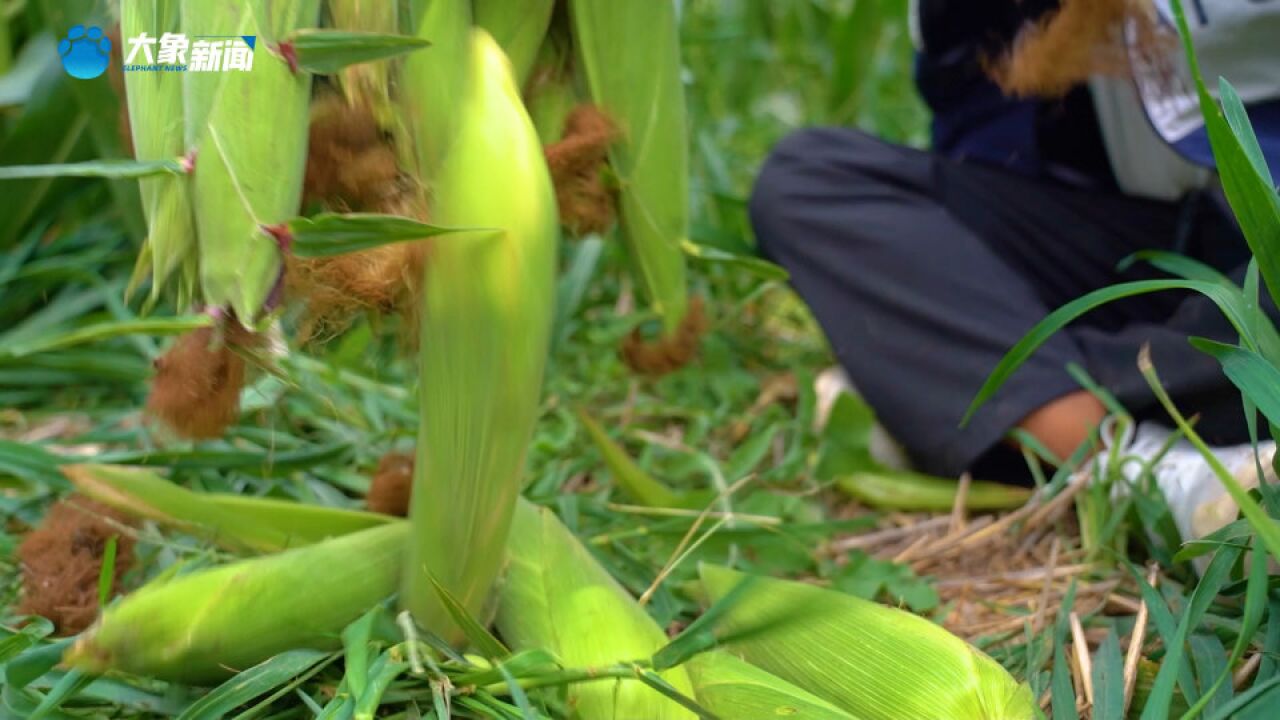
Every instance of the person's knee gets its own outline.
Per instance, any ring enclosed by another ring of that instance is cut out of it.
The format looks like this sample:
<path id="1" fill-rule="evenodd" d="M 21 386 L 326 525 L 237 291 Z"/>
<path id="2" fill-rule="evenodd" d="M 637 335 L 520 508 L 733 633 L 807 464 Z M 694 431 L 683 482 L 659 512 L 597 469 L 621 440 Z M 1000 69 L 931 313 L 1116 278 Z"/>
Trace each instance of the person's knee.
<path id="1" fill-rule="evenodd" d="M 862 178 L 869 178 L 882 142 L 860 131 L 830 127 L 801 129 L 791 133 L 775 145 L 762 167 L 754 183 L 748 207 L 750 217 L 760 250 L 768 257 L 777 259 L 780 248 L 798 236 L 787 230 L 804 221 L 805 212 L 812 209 L 815 198 L 830 197 L 836 189 L 850 190 Z"/>
<path id="2" fill-rule="evenodd" d="M 820 160 L 819 149 L 825 145 L 830 148 L 829 128 L 807 128 L 792 132 L 774 146 L 755 179 L 748 205 L 749 214 L 760 250 L 767 256 L 775 258 L 778 247 L 790 236 L 783 229 L 793 219 L 789 215 L 795 208 L 808 183 L 806 177 Z"/>

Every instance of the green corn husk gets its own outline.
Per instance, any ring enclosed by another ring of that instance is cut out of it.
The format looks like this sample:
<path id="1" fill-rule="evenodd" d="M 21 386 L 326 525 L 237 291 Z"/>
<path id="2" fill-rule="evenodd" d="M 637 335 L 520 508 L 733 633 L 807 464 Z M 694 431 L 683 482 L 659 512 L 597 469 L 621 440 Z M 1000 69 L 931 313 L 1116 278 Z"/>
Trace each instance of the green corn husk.
<path id="1" fill-rule="evenodd" d="M 699 705 L 721 718 L 765 718 L 784 717 L 796 720 L 859 720 L 854 716 L 845 712 L 830 703 L 727 652 L 711 651 L 696 656 L 687 663 Z"/>
<path id="2" fill-rule="evenodd" d="M 148 233 L 133 280 L 140 280 L 149 265 L 152 278 L 151 298 L 153 302 L 174 272 L 179 272 L 179 305 L 186 305 L 194 293 L 198 262 L 189 178 L 169 175 L 139 179 L 140 192 Z M 161 72 L 127 72 L 124 76 L 134 152 L 137 160 L 169 160 L 185 154 L 183 119 L 183 87 L 181 74 Z M 144 32 L 154 38 L 179 30 L 179 4 L 152 0 L 121 0 L 121 37 L 134 37 Z"/>
<path id="3" fill-rule="evenodd" d="M 491 34 L 511 61 L 517 86 L 523 88 L 534 65 L 539 49 L 548 30 L 555 5 L 555 0 L 473 0 L 474 23 Z"/>
<path id="4" fill-rule="evenodd" d="M 390 62 L 369 62 L 351 65 L 341 71 L 341 87 L 348 103 L 352 105 L 366 102 L 380 128 L 391 128 L 394 121 L 394 111 L 390 98 Z M 391 34 L 397 31 L 397 8 L 394 2 L 368 2 L 364 0 L 328 0 L 326 6 L 334 28 L 365 32 Z"/>
<path id="5" fill-rule="evenodd" d="M 399 76 L 398 95 L 402 112 L 401 126 L 397 130 L 397 147 L 408 154 L 401 158 L 401 166 L 412 169 L 412 174 L 427 191 L 434 187 L 441 164 L 460 126 L 459 99 L 465 96 L 472 16 L 470 0 L 416 0 L 410 4 L 410 27 L 414 35 L 432 42 L 431 47 L 406 56 Z"/>
<path id="6" fill-rule="evenodd" d="M 195 684 L 215 682 L 287 650 L 296 648 L 335 649 L 341 646 L 340 632 L 344 627 L 395 591 L 402 564 L 408 527 L 404 524 L 390 524 L 278 554 L 243 560 L 146 585 L 107 609 L 97 623 L 78 639 L 63 659 L 69 667 L 91 673 L 121 671 L 165 680 Z"/>
<path id="7" fill-rule="evenodd" d="M 687 238 L 689 221 L 687 124 L 685 100 L 682 87 L 678 28 L 674 3 L 668 0 L 645 2 L 618 2 L 614 0 L 571 0 L 570 7 L 579 56 L 592 100 L 616 122 L 623 137 L 610 148 L 610 162 L 620 181 L 620 226 L 643 288 L 669 335 L 678 329 L 688 310 L 686 261 L 680 244 Z M 639 28 L 643 28 L 644 42 L 635 41 Z"/>
<path id="8" fill-rule="evenodd" d="M 175 484 L 148 469 L 109 465 L 78 464 L 64 466 L 60 469 L 81 494 L 127 513 L 206 538 L 231 551 L 271 552 L 313 543 L 329 538 L 393 522 L 395 518 L 375 513 L 317 506 L 282 500 L 237 495 L 196 493 Z"/>
<path id="9" fill-rule="evenodd" d="M 568 668 L 596 667 L 648 658 L 668 641 L 660 627 L 594 558 L 553 513 L 522 500 L 517 504 L 509 546 L 509 566 L 499 589 L 497 625 L 504 639 L 516 650 L 543 648 L 554 653 Z M 634 679 L 582 683 L 568 687 L 569 701 L 583 720 L 602 718 L 661 720 L 692 718 L 690 711 Z M 692 695 L 692 685 L 683 666 L 661 672 L 661 677 L 685 695 Z"/>
<path id="10" fill-rule="evenodd" d="M 954 507 L 959 487 L 957 481 L 906 471 L 877 470 L 854 473 L 836 478 L 836 486 L 850 496 L 873 507 L 907 511 L 925 511 L 946 512 Z M 1016 508 L 1026 503 L 1031 497 L 1031 489 L 984 481 L 972 481 L 967 491 L 965 507 L 971 510 L 1000 510 Z"/>
<path id="11" fill-rule="evenodd" d="M 554 312 L 556 257 L 559 235 L 555 199 L 540 143 L 520 100 L 506 57 L 488 34 L 478 30 L 471 34 L 468 93 L 456 110 L 460 131 L 437 177 L 434 220 L 446 226 L 496 228 L 434 239 L 424 277 L 420 359 L 420 423 L 410 515 L 413 529 L 401 600 L 422 625 L 457 642 L 462 637 L 423 568 L 431 568 L 440 584 L 475 616 L 483 616 L 490 589 L 502 563 L 512 510 L 520 489 L 525 454 L 537 416 Z"/>
<path id="12" fill-rule="evenodd" d="M 525 87 L 525 102 L 543 145 L 550 145 L 562 139 L 567 118 L 578 101 L 575 89 L 568 48 L 570 41 L 553 30 L 544 41 Z"/>
<path id="13" fill-rule="evenodd" d="M 204 302 L 216 307 L 230 307 L 244 324 L 256 323 L 279 279 L 282 266 L 281 250 L 262 227 L 282 223 L 298 214 L 307 153 L 311 75 L 294 71 L 270 45 L 294 30 L 317 24 L 320 0 L 279 0 L 267 3 L 238 0 L 200 0 L 184 4 L 183 24 L 189 35 L 208 34 L 215 27 L 218 34 L 258 36 L 252 71 L 187 72 L 188 138 L 195 137 L 197 152 L 193 193 L 200 259 L 200 278 Z"/>
<path id="14" fill-rule="evenodd" d="M 758 577 L 753 587 L 726 614 L 722 627 L 729 649 L 754 664 L 866 720 L 1028 720 L 1034 716 L 1034 701 L 1027 686 L 1019 683 L 998 663 L 942 628 L 921 617 L 838 592 L 801 583 Z M 722 598 L 749 576 L 725 568 L 703 565 L 700 577 L 713 603 Z"/>

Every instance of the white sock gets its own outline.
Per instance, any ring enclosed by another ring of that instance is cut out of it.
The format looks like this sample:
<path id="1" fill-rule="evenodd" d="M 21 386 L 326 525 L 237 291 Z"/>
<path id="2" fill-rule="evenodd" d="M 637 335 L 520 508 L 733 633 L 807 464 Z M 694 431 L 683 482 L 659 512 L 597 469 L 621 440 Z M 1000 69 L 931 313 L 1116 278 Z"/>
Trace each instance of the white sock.
<path id="1" fill-rule="evenodd" d="M 1237 516 L 1238 508 L 1202 454 L 1187 439 L 1179 437 L 1151 468 L 1153 478 L 1164 496 L 1183 541 L 1199 539 L 1232 522 Z M 1109 417 L 1102 427 L 1103 442 L 1107 449 L 1099 458 L 1099 462 L 1107 462 L 1112 448 L 1118 448 L 1121 474 L 1132 484 L 1138 481 L 1144 466 L 1148 466 L 1169 441 L 1173 432 L 1154 423 L 1146 422 L 1127 427 L 1123 437 L 1115 437 L 1115 419 Z M 1211 448 L 1214 454 L 1247 490 L 1258 485 L 1257 464 L 1251 444 Z M 1273 440 L 1258 443 L 1258 458 L 1270 482 L 1275 480 L 1271 464 L 1277 448 Z"/>

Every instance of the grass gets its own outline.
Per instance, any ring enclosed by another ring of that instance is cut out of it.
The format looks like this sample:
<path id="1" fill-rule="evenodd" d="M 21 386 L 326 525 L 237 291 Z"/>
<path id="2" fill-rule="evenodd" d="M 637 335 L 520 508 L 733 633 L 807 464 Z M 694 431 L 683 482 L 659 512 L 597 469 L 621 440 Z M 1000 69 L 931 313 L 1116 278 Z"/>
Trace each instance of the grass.
<path id="1" fill-rule="evenodd" d="M 1021 511 L 983 514 L 876 512 L 852 503 L 832 489 L 831 458 L 867 429 L 864 413 L 821 434 L 813 431 L 813 374 L 833 361 L 812 319 L 783 283 L 725 265 L 695 263 L 695 287 L 709 298 L 713 323 L 696 364 L 657 380 L 636 379 L 615 352 L 635 323 L 656 321 L 639 313 L 620 245 L 591 238 L 565 248 L 552 362 L 528 465 L 526 497 L 551 507 L 665 628 L 678 631 L 699 615 L 703 599 L 694 592 L 697 562 L 706 560 L 762 572 L 813 579 L 846 592 L 908 607 L 957 631 L 1028 682 L 1052 717 L 1120 718 L 1131 695 L 1150 718 L 1180 715 L 1199 700 L 1205 717 L 1260 717 L 1280 696 L 1280 607 L 1260 552 L 1244 553 L 1253 536 L 1240 522 L 1197 548 L 1217 554 L 1202 577 L 1168 534 L 1168 511 L 1156 492 L 1139 491 L 1115 503 L 1108 485 L 1119 481 L 1116 461 L 1094 487 L 1071 483 L 1069 473 L 1039 469 L 1042 493 Z M 0 608 L 12 608 L 20 594 L 15 546 L 55 498 L 69 490 L 56 465 L 78 459 L 157 466 L 186 487 L 357 509 L 381 455 L 412 446 L 416 419 L 412 359 L 396 351 L 396 320 L 364 321 L 323 347 L 293 353 L 247 391 L 243 418 L 222 440 L 191 445 L 164 440 L 139 422 L 146 381 L 169 327 L 141 326 L 136 302 L 121 301 L 135 257 L 137 216 L 118 201 L 118 184 L 79 179 L 6 184 L 0 196 L 0 534 Z M 683 38 L 691 117 L 695 241 L 738 252 L 751 244 L 744 210 L 752 176 L 771 145 L 792 128 L 823 123 L 854 125 L 918 147 L 926 141 L 927 116 L 911 89 L 903 2 L 685 0 Z M 346 710 L 356 717 L 439 717 L 447 697 L 461 717 L 557 716 L 554 688 L 582 674 L 553 668 L 537 653 L 517 654 L 497 670 L 447 652 L 439 665 L 425 651 L 437 644 L 378 607 L 346 631 L 342 653 L 286 652 L 211 692 L 131 678 L 88 679 L 53 668 L 61 647 L 46 642 L 52 627 L 0 610 L 0 717 L 308 717 L 319 714 L 339 688 L 376 688 Z M 0 157 L 17 161 L 70 161 L 95 157 L 105 141 L 86 125 L 118 110 L 100 98 L 78 94 L 56 67 L 11 107 L 0 107 Z M 619 491 L 575 410 L 587 410 L 648 472 L 679 490 L 719 491 L 714 515 L 642 507 Z M 139 568 L 125 583 L 221 558 L 206 541 L 144 526 L 138 530 Z M 21 43 L 49 21 L 37 4 L 0 3 L 1 35 Z M 449 695 L 469 683 L 501 690 Z M 619 665 L 605 674 L 636 673 Z"/>

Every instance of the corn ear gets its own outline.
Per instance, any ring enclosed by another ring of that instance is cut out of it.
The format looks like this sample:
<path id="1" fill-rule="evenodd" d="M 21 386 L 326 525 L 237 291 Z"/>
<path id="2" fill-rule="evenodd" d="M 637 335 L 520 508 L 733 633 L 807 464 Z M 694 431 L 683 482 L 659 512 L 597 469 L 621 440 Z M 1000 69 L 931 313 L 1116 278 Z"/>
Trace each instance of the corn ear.
<path id="1" fill-rule="evenodd" d="M 409 168 L 422 186 L 430 191 L 442 162 L 460 126 L 458 103 L 466 94 L 467 73 L 472 15 L 470 0 L 417 0 L 410 4 L 410 21 L 413 34 L 431 42 L 431 47 L 406 57 L 399 76 L 398 93 L 402 110 L 402 125 L 397 132 L 397 148 L 413 151 L 401 159 L 401 166 Z"/>
<path id="2" fill-rule="evenodd" d="M 695 656 L 687 664 L 699 704 L 720 718 L 765 718 L 784 717 L 796 720 L 859 720 L 830 703 L 727 652 L 711 651 Z"/>
<path id="3" fill-rule="evenodd" d="M 594 667 L 649 658 L 668 641 L 659 626 L 594 558 L 552 512 L 521 500 L 517 505 L 509 546 L 509 566 L 499 589 L 497 625 L 504 639 L 516 650 L 543 649 L 553 652 L 567 667 Z M 689 711 L 637 680 L 625 679 L 614 682 L 596 681 L 569 687 L 569 701 L 581 718 L 630 718 L 656 720 L 694 717 Z M 692 694 L 691 682 L 684 667 L 676 667 L 660 673 L 667 682 L 686 695 Z"/>
<path id="4" fill-rule="evenodd" d="M 198 262 L 194 222 L 190 193 L 190 177 L 161 175 L 140 179 L 140 191 L 147 228 L 146 250 L 138 256 L 140 264 L 150 264 L 152 279 L 151 299 L 157 298 L 161 289 L 175 272 L 179 271 L 180 297 L 191 298 Z M 181 75 L 163 72 L 128 72 L 124 77 L 134 152 L 137 160 L 166 160 L 185 155 L 183 119 L 183 88 Z M 145 32 L 154 39 L 179 30 L 179 4 L 152 0 L 121 0 L 121 36 L 127 38 Z"/>
<path id="5" fill-rule="evenodd" d="M 209 27 L 218 27 L 221 34 L 258 37 L 251 73 L 238 71 L 188 73 L 188 136 L 195 138 L 197 150 L 193 194 L 199 243 L 201 287 L 205 302 L 216 307 L 230 307 L 245 325 L 256 322 L 281 275 L 281 250 L 262 227 L 282 223 L 296 215 L 300 205 L 307 150 L 311 75 L 294 71 L 273 43 L 297 28 L 315 26 L 319 13 L 319 0 L 281 0 L 265 3 L 231 0 L 203 0 L 185 3 L 183 23 L 189 34 L 209 33 Z"/>
<path id="6" fill-rule="evenodd" d="M 510 59 L 517 86 L 523 88 L 532 69 L 541 44 L 550 26 L 555 0 L 473 0 L 474 23 L 491 34 Z"/>
<path id="7" fill-rule="evenodd" d="M 1025 720 L 1034 716 L 1034 702 L 1028 687 L 1019 683 L 998 663 L 941 627 L 919 616 L 835 591 L 796 582 L 757 577 L 754 586 L 727 611 L 722 627 L 729 649 L 755 665 L 830 702 L 854 716 L 866 720 Z M 713 602 L 724 597 L 748 576 L 722 567 L 702 566 L 701 580 Z"/>
<path id="8" fill-rule="evenodd" d="M 946 512 L 954 507 L 959 487 L 957 481 L 907 471 L 876 470 L 852 473 L 835 478 L 836 486 L 850 496 L 873 507 L 907 511 L 925 511 Z M 964 507 L 973 510 L 999 510 L 1016 508 L 1026 503 L 1032 495 L 1030 489 L 986 481 L 972 481 L 968 487 Z"/>
<path id="9" fill-rule="evenodd" d="M 431 568 L 439 583 L 473 615 L 480 617 L 503 558 L 512 510 L 520 489 L 525 453 L 536 421 L 554 311 L 558 223 L 550 178 L 536 134 L 522 105 L 506 57 L 486 32 L 471 33 L 467 93 L 458 109 L 459 134 L 438 175 L 434 219 L 445 226 L 494 228 L 433 239 L 424 277 L 420 359 L 420 424 L 410 516 L 413 529 L 401 600 L 422 625 L 456 641 L 462 638 L 423 568 Z"/>
<path id="10" fill-rule="evenodd" d="M 680 75 L 681 67 L 674 1 L 622 2 L 615 0 L 571 0 L 569 4 L 581 64 L 592 100 L 618 124 L 623 137 L 610 148 L 610 162 L 620 182 L 620 227 L 645 292 L 669 335 L 678 329 L 688 310 L 686 261 L 680 244 L 687 238 L 689 218 L 687 128 L 686 107 Z M 643 28 L 645 42 L 635 42 L 637 28 Z"/>
<path id="11" fill-rule="evenodd" d="M 211 683 L 292 648 L 327 649 L 341 647 L 340 632 L 345 626 L 396 590 L 408 527 L 404 524 L 389 524 L 278 554 L 243 560 L 146 585 L 107 609 L 97 623 L 78 639 L 63 659 L 68 666 L 90 673 L 121 671 L 165 680 L 197 684 Z"/>

